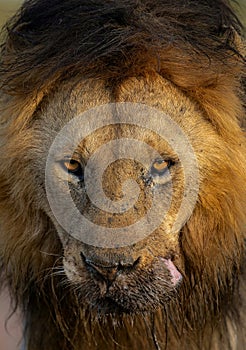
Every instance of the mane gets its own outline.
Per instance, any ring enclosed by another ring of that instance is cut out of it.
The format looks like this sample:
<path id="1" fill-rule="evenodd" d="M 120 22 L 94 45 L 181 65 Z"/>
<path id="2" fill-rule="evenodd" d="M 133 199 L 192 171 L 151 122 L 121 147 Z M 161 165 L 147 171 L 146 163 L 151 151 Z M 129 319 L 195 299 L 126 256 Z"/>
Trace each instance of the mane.
<path id="1" fill-rule="evenodd" d="M 0 210 L 9 231 L 5 261 L 1 261 L 0 269 L 13 297 L 15 308 L 20 306 L 26 317 L 26 329 L 33 334 L 33 349 L 46 348 L 45 336 L 42 344 L 35 343 L 40 327 L 46 328 L 46 323 L 58 325 L 61 333 L 66 336 L 66 344 L 60 342 L 60 349 L 66 349 L 73 345 L 76 350 L 76 339 L 86 338 L 89 344 L 96 342 L 92 335 L 103 337 L 123 325 L 122 330 L 109 341 L 113 349 L 122 338 L 128 337 L 130 346 L 136 342 L 144 348 L 158 347 L 156 335 L 160 335 L 162 324 L 179 338 L 183 330 L 197 328 L 201 331 L 199 340 L 194 333 L 194 343 L 202 344 L 204 323 L 201 314 L 208 320 L 211 314 L 215 315 L 215 325 L 219 324 L 218 314 L 224 312 L 237 322 L 240 313 L 227 305 L 237 289 L 244 259 L 245 200 L 239 201 L 240 189 L 245 186 L 244 159 L 237 155 L 238 143 L 245 142 L 240 128 L 245 121 L 244 101 L 245 65 L 242 25 L 226 0 L 88 0 L 52 0 L 28 0 L 5 26 L 2 33 L 3 42 L 0 55 L 0 66 L 1 136 L 3 141 L 14 136 L 9 147 L 8 142 L 0 145 L 2 152 L 0 159 L 5 162 L 5 168 L 0 171 Z M 22 194 L 15 192 L 14 185 L 20 188 L 16 174 L 10 174 L 8 179 L 2 173 L 11 167 L 12 159 L 22 159 L 24 150 L 31 147 L 21 134 L 27 130 L 38 109 L 48 101 L 49 97 L 61 84 L 74 78 L 105 80 L 117 97 L 117 86 L 130 77 L 142 76 L 156 72 L 176 86 L 197 105 L 212 124 L 223 140 L 227 140 L 235 157 L 230 171 L 224 166 L 225 180 L 216 172 L 214 181 L 209 189 L 212 194 L 224 186 L 228 192 L 222 193 L 220 199 L 213 197 L 207 203 L 200 193 L 199 202 L 190 221 L 182 230 L 181 245 L 185 253 L 187 273 L 185 277 L 186 287 L 181 292 L 178 308 L 171 304 L 160 312 L 144 315 L 126 315 L 116 321 L 108 315 L 100 321 L 93 315 L 88 316 L 88 310 L 81 310 L 78 296 L 73 288 L 64 284 L 65 276 L 60 275 L 62 248 L 53 226 L 44 219 L 44 213 L 31 207 L 32 198 L 21 199 Z M 216 263 L 210 261 L 205 251 L 202 259 L 199 255 L 205 244 L 196 227 L 206 230 L 223 252 L 219 254 Z M 56 348 L 55 337 L 52 327 L 49 331 L 50 349 Z M 141 335 L 145 331 L 149 336 L 149 344 L 141 343 Z M 139 335 L 131 334 L 132 323 L 136 325 Z M 225 320 L 220 326 L 221 332 L 228 327 Z M 205 334 L 208 339 L 213 330 L 213 325 Z M 11 175 L 16 182 L 10 190 Z M 42 256 L 41 251 L 47 251 L 47 257 Z M 195 282 L 198 277 L 202 280 L 199 285 Z M 23 263 L 16 267 L 16 261 Z M 59 272 L 52 275 L 52 269 Z M 239 299 L 236 304 L 241 308 Z M 213 238 L 211 232 L 218 235 Z"/>
<path id="2" fill-rule="evenodd" d="M 49 80 L 66 73 L 70 75 L 78 73 L 107 78 L 115 77 L 120 79 L 126 75 L 137 74 L 141 73 L 143 66 L 155 63 L 152 69 L 171 75 L 168 68 L 174 63 L 181 65 L 176 75 L 183 72 L 183 68 L 191 66 L 191 61 L 196 65 L 206 62 L 206 67 L 200 68 L 204 72 L 209 70 L 204 78 L 200 77 L 197 86 L 208 83 L 211 74 L 222 73 L 229 61 L 240 53 L 234 42 L 235 34 L 241 35 L 241 24 L 225 0 L 202 0 L 189 2 L 189 7 L 187 0 L 179 0 L 174 2 L 170 0 L 144 1 L 127 0 L 111 1 L 88 1 L 66 0 L 62 2 L 54 0 L 51 7 L 48 0 L 38 1 L 29 0 L 25 2 L 17 15 L 6 26 L 9 38 L 2 48 L 3 55 L 2 82 L 13 90 L 25 89 L 24 92 L 35 89 Z M 179 56 L 170 60 L 170 53 L 174 48 Z M 20 78 L 24 82 L 24 86 L 20 84 Z M 195 70 L 196 66 L 192 72 L 196 78 Z M 180 55 L 184 56 L 180 63 Z"/>
<path id="3" fill-rule="evenodd" d="M 241 24 L 226 0 L 203 0 L 195 1 L 179 0 L 174 2 L 170 0 L 144 1 L 131 0 L 107 1 L 94 0 L 90 1 L 66 0 L 61 2 L 57 0 L 52 1 L 52 7 L 48 0 L 38 1 L 30 0 L 25 2 L 17 14 L 6 25 L 2 35 L 4 42 L 1 47 L 0 76 L 1 90 L 16 96 L 20 96 L 23 106 L 34 102 L 38 104 L 51 87 L 63 80 L 77 75 L 99 79 L 108 79 L 112 87 L 120 81 L 128 77 L 144 74 L 146 70 L 155 71 L 173 82 L 183 90 L 193 96 L 209 114 L 219 129 L 225 129 L 225 119 L 219 117 L 221 111 L 213 118 L 215 104 L 222 110 L 223 106 L 227 114 L 226 123 L 230 121 L 230 111 L 240 110 L 235 95 L 235 90 L 239 92 L 244 74 L 244 63 Z M 238 111 L 237 115 L 241 122 L 243 113 Z"/>

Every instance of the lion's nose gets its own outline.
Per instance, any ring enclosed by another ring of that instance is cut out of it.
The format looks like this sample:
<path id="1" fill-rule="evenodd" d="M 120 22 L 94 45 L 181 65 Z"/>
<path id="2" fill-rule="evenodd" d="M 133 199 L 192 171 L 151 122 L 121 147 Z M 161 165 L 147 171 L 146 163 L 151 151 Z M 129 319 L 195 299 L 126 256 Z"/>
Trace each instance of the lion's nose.
<path id="1" fill-rule="evenodd" d="M 134 261 L 130 263 L 128 262 L 120 261 L 117 263 L 108 264 L 102 263 L 97 260 L 96 262 L 91 259 L 87 258 L 81 253 L 81 256 L 84 263 L 88 270 L 94 274 L 94 276 L 102 278 L 108 282 L 112 283 L 120 273 L 128 273 L 136 268 L 140 260 L 140 257 Z"/>

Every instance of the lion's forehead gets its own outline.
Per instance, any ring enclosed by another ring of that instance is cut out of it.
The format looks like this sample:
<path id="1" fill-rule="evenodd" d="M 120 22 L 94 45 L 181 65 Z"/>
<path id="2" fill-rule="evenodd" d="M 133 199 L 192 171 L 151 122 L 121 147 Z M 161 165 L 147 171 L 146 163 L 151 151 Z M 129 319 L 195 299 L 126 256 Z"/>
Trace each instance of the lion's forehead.
<path id="1" fill-rule="evenodd" d="M 56 93 L 49 98 L 46 110 L 40 117 L 44 119 L 54 120 L 54 124 L 61 128 L 75 117 L 81 115 L 102 105 L 130 103 L 144 105 L 150 107 L 149 114 L 149 119 L 155 123 L 155 129 L 158 129 L 158 124 L 162 125 L 163 121 L 161 118 L 153 119 L 154 110 L 162 112 L 180 126 L 189 138 L 191 142 L 203 138 L 205 133 L 199 131 L 198 125 L 206 129 L 211 139 L 211 143 L 216 138 L 216 134 L 201 109 L 193 100 L 189 98 L 176 86 L 156 73 L 147 73 L 143 76 L 127 78 L 123 81 L 116 83 L 115 82 L 110 85 L 108 81 L 89 79 L 78 79 L 64 82 Z M 141 135 L 143 140 L 153 139 L 152 135 L 143 123 L 144 130 L 139 131 L 136 127 L 128 126 L 124 125 L 124 120 L 118 110 L 113 107 L 107 117 L 108 124 L 118 124 L 117 129 L 109 127 L 102 129 L 104 138 L 115 138 L 118 132 L 122 133 L 122 137 L 137 136 Z M 97 118 L 103 118 L 100 110 Z M 159 143 L 158 132 L 156 137 L 157 143 Z M 96 136 L 94 141 L 99 140 Z M 134 119 L 134 110 L 132 114 Z M 106 112 L 109 113 L 109 108 Z M 87 117 L 90 118 L 90 113 Z"/>

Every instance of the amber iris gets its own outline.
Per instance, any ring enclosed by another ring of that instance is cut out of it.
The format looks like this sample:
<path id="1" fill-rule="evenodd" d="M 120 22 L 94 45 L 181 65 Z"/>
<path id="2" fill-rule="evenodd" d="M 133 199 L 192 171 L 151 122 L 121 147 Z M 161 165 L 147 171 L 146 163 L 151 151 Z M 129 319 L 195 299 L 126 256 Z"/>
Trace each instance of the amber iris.
<path id="1" fill-rule="evenodd" d="M 80 163 L 77 161 L 73 159 L 69 159 L 64 161 L 63 162 L 63 166 L 68 172 L 69 173 L 76 176 L 81 179 L 83 179 L 84 175 L 83 170 Z"/>
<path id="2" fill-rule="evenodd" d="M 151 172 L 157 175 L 163 175 L 169 167 L 169 161 L 163 160 L 164 159 L 159 159 L 155 161 L 152 166 Z"/>

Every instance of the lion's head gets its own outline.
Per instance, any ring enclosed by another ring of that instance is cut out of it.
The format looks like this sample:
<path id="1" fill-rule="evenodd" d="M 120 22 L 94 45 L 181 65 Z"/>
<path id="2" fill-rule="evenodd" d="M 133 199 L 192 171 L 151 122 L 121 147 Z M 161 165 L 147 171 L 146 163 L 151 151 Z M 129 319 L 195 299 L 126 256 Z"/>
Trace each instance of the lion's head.
<path id="1" fill-rule="evenodd" d="M 194 334 L 213 334 L 208 325 L 228 312 L 243 265 L 246 193 L 245 140 L 240 124 L 243 117 L 241 82 L 243 72 L 242 45 L 240 40 L 238 23 L 225 1 L 198 1 L 195 5 L 181 0 L 175 6 L 168 1 L 158 1 L 154 4 L 144 1 L 101 2 L 55 1 L 52 9 L 45 7 L 45 1 L 31 1 L 26 3 L 11 25 L 1 56 L 2 100 L 0 192 L 0 253 L 3 275 L 17 304 L 21 306 L 26 317 L 29 349 L 79 347 L 83 342 L 90 348 L 118 342 L 136 348 L 157 346 L 158 342 L 152 334 L 154 345 L 146 338 L 129 336 L 131 319 L 139 320 L 137 328 L 141 332 L 144 322 L 151 324 L 154 316 L 158 319 L 158 333 L 164 345 L 162 325 L 171 319 L 170 346 L 195 346 L 198 338 L 192 343 Z M 111 342 L 100 337 L 103 330 L 121 320 L 124 325 Z M 50 330 L 49 335 L 42 340 L 38 334 L 47 317 Z M 187 335 L 183 344 L 177 335 L 183 332 Z M 92 319 L 96 324 L 93 332 L 88 325 Z"/>

